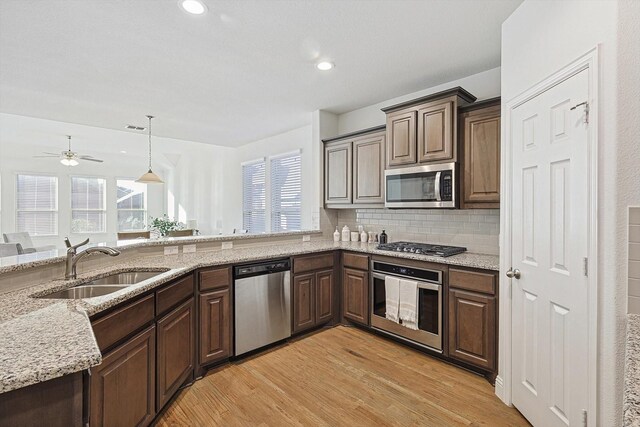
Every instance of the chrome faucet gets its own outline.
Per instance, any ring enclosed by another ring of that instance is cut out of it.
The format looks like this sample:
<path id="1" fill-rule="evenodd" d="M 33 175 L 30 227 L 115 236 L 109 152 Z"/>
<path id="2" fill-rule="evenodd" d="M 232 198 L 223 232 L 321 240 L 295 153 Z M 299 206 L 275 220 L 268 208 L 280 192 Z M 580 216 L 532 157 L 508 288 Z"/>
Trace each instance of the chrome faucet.
<path id="1" fill-rule="evenodd" d="M 65 239 L 65 244 L 67 248 L 67 252 L 65 272 L 65 279 L 68 280 L 77 278 L 77 273 L 76 268 L 78 261 L 86 255 L 93 253 L 102 253 L 111 256 L 116 256 L 120 254 L 119 250 L 109 247 L 91 247 L 84 250 L 79 253 L 76 252 L 78 248 L 89 243 L 89 239 L 86 240 L 76 245 L 72 245 L 67 236 Z"/>

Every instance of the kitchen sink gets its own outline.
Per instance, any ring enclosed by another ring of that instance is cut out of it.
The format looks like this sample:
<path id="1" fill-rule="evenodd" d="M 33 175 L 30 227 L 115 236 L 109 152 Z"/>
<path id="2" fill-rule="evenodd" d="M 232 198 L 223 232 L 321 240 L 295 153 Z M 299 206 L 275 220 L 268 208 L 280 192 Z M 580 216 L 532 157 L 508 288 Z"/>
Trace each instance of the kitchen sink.
<path id="1" fill-rule="evenodd" d="M 89 285 L 80 285 L 42 296 L 37 298 L 52 299 L 80 299 L 91 298 L 106 295 L 117 291 L 126 288 L 126 285 L 101 285 L 97 286 Z"/>
<path id="2" fill-rule="evenodd" d="M 40 296 L 37 298 L 50 299 L 78 299 L 91 298 L 106 295 L 136 284 L 166 272 L 167 269 L 152 271 L 132 271 L 112 274 L 101 278 L 66 289 Z"/>
<path id="3" fill-rule="evenodd" d="M 98 286 L 109 285 L 129 285 L 136 284 L 142 281 L 149 279 L 165 272 L 166 271 L 132 271 L 130 272 L 118 273 L 106 276 L 99 279 L 93 280 L 86 285 Z"/>

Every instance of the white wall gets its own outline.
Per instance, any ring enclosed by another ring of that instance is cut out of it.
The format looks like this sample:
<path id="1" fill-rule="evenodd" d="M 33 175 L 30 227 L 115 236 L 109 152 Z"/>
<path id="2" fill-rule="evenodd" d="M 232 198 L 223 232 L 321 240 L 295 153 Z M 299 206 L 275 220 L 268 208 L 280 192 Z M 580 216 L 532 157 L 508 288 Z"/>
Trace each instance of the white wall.
<path id="1" fill-rule="evenodd" d="M 317 159 L 312 149 L 312 126 L 310 125 L 246 144 L 237 148 L 230 172 L 232 187 L 227 189 L 225 201 L 230 204 L 229 218 L 234 228 L 242 228 L 242 186 L 241 163 L 262 158 L 267 159 L 272 156 L 297 150 L 301 150 L 302 212 L 302 229 L 313 229 L 313 212 L 317 210 L 318 205 L 315 198 L 316 192 L 315 188 L 317 168 L 314 163 Z"/>
<path id="2" fill-rule="evenodd" d="M 632 70 L 637 64 L 626 63 L 624 68 L 618 69 L 618 24 L 628 12 L 622 10 L 637 7 L 638 2 L 590 1 L 555 1 L 527 0 L 503 23 L 502 40 L 502 100 L 506 102 L 598 45 L 600 46 L 599 153 L 599 216 L 598 309 L 599 313 L 598 354 L 598 426 L 622 425 L 622 410 L 624 338 L 625 265 L 626 254 L 625 241 L 626 205 L 634 200 L 638 204 L 638 174 L 637 151 L 637 132 L 632 138 L 620 138 L 618 131 L 622 121 L 619 115 L 618 76 Z M 638 33 L 629 32 L 623 36 L 627 43 L 638 43 Z M 637 107 L 626 119 L 637 121 Z M 629 154 L 637 163 L 629 162 Z M 637 19 L 637 12 L 632 19 Z"/>
<path id="3" fill-rule="evenodd" d="M 500 67 L 498 67 L 460 79 L 454 80 L 435 86 L 411 93 L 400 96 L 342 114 L 338 115 L 338 135 L 385 124 L 386 120 L 385 114 L 381 108 L 417 98 L 458 86 L 462 87 L 478 98 L 478 100 L 482 100 L 500 96 Z"/>

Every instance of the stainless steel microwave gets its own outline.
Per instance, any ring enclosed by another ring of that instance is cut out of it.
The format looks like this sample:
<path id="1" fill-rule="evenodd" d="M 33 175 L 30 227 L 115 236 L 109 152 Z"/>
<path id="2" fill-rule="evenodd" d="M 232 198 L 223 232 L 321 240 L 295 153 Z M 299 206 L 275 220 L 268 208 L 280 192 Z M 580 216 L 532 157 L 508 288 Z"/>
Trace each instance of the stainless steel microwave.
<path id="1" fill-rule="evenodd" d="M 386 192 L 385 207 L 390 208 L 457 208 L 457 166 L 455 162 L 451 163 L 428 165 L 386 170 L 385 174 L 385 186 Z"/>

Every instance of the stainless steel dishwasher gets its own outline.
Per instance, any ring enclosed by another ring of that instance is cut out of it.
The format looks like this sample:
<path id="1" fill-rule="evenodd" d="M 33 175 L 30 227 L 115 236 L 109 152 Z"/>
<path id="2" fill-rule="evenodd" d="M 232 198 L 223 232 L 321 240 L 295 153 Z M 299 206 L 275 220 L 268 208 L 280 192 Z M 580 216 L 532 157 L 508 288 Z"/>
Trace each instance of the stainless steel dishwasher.
<path id="1" fill-rule="evenodd" d="M 290 263 L 288 259 L 238 266 L 234 268 L 235 308 L 235 356 L 240 355 L 286 338 L 291 336 L 290 279 Z"/>

